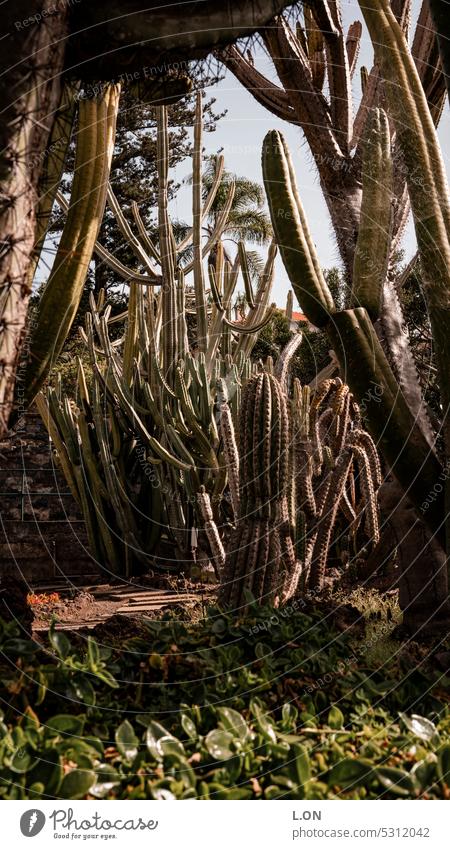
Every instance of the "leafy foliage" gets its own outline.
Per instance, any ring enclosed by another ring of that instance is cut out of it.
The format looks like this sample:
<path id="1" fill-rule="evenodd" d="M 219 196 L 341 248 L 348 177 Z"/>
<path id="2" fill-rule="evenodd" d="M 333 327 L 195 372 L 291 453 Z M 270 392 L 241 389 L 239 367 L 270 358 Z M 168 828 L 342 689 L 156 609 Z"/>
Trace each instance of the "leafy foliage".
<path id="1" fill-rule="evenodd" d="M 368 668 L 364 659 L 364 644 L 352 642 L 351 632 L 341 634 L 328 627 L 320 610 L 309 612 L 294 604 L 284 609 L 253 608 L 244 622 L 210 608 L 209 618 L 196 625 L 167 618 L 140 624 L 138 635 L 107 648 L 90 637 L 79 651 L 63 632 L 50 628 L 47 647 L 20 636 L 16 624 L 1 624 L 2 701 L 7 706 L 0 727 L 0 796 L 5 799 L 65 798 L 189 799 L 446 798 L 450 783 L 450 718 L 445 691 L 449 679 L 412 664 L 410 656 L 399 651 L 387 667 Z"/>

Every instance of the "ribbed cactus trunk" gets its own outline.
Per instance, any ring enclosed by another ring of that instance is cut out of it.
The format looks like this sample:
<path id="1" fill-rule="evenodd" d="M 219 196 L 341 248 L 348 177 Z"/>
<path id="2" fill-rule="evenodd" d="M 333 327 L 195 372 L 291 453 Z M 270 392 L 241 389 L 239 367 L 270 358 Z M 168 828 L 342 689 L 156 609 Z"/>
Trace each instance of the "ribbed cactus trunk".
<path id="1" fill-rule="evenodd" d="M 289 425 L 286 400 L 280 384 L 276 378 L 264 372 L 252 378 L 247 384 L 243 393 L 240 421 L 239 451 L 240 455 L 240 505 L 238 522 L 228 548 L 219 601 L 237 611 L 245 608 L 251 595 L 259 603 L 280 603 L 296 572 L 296 563 L 290 523 L 288 498 L 292 477 L 289 467 Z"/>
<path id="2" fill-rule="evenodd" d="M 53 0 L 42 0 L 33 4 L 33 13 L 45 15 L 45 24 L 20 27 L 22 21 L 30 18 L 30 4 L 24 0 L 19 0 L 2 8 L 2 29 L 5 35 L 2 45 L 2 55 L 5 65 L 0 92 L 0 179 L 2 184 L 0 203 L 0 238 L 2 246 L 0 253 L 0 433 L 4 433 L 7 428 L 13 401 L 14 387 L 20 345 L 24 338 L 24 330 L 31 287 L 29 276 L 30 262 L 36 241 L 36 197 L 40 195 L 39 182 L 45 166 L 45 153 L 62 90 L 62 66 L 70 7 L 62 3 L 56 12 Z"/>

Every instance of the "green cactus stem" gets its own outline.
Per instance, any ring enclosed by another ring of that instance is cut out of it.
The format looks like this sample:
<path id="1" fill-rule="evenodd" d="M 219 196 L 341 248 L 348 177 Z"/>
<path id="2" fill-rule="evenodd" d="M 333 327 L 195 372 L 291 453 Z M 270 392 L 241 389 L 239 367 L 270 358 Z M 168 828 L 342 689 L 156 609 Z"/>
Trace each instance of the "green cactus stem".
<path id="1" fill-rule="evenodd" d="M 323 327 L 328 323 L 330 314 L 335 310 L 334 302 L 321 270 L 298 193 L 295 177 L 288 150 L 281 133 L 271 130 L 264 139 L 262 157 L 263 175 L 275 237 L 295 294 L 309 320 L 318 327 Z"/>
<path id="2" fill-rule="evenodd" d="M 59 355 L 78 308 L 88 268 L 105 206 L 107 181 L 112 157 L 120 87 L 113 85 L 108 87 L 100 99 L 80 101 L 76 160 L 69 213 L 63 231 L 51 274 L 40 300 L 37 322 L 30 346 L 30 357 L 25 376 L 25 394 L 29 402 L 33 399 L 47 377 L 53 361 Z"/>

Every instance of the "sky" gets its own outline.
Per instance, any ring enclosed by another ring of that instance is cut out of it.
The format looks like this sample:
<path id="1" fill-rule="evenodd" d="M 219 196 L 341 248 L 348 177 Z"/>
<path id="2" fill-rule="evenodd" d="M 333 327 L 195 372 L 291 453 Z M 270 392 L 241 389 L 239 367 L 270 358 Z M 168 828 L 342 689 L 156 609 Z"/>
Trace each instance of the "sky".
<path id="1" fill-rule="evenodd" d="M 204 146 L 207 154 L 215 153 L 218 149 L 223 148 L 226 169 L 262 183 L 261 158 L 262 142 L 267 131 L 271 129 L 282 130 L 290 149 L 301 197 L 321 264 L 325 268 L 340 264 L 339 257 L 326 205 L 323 199 L 314 162 L 300 129 L 279 119 L 259 105 L 231 73 L 227 72 L 224 80 L 206 92 L 217 97 L 219 110 L 227 109 L 227 114 L 218 124 L 215 133 L 204 133 Z M 273 298 L 279 306 L 284 306 L 289 286 L 289 282 L 280 258 L 277 258 Z M 190 221 L 191 216 L 191 197 L 189 189 L 181 189 L 172 207 L 177 218 Z M 439 136 L 448 173 L 449 167 L 450 116 L 447 102 L 439 129 Z M 371 67 L 373 53 L 368 31 L 363 27 L 359 65 Z M 345 27 L 355 20 L 362 20 L 359 5 L 351 0 L 341 0 Z M 271 79 L 276 80 L 271 62 L 261 49 L 254 49 L 254 59 L 258 69 Z M 413 225 L 410 221 L 403 242 L 406 260 L 415 252 L 416 246 Z M 177 181 L 189 174 L 189 163 L 183 163 L 175 171 L 174 176 Z M 359 95 L 359 68 L 354 75 L 355 103 Z M 413 22 L 417 13 L 419 4 L 413 1 Z"/>

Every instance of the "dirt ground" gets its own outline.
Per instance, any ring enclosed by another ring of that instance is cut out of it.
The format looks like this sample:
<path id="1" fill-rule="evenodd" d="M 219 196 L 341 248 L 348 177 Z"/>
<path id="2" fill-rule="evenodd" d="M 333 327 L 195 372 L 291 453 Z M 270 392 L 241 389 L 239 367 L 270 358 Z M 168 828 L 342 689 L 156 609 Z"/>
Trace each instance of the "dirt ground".
<path id="1" fill-rule="evenodd" d="M 70 629 L 93 628 L 113 617 L 145 617 L 154 618 L 168 608 L 181 607 L 189 615 L 189 611 L 199 607 L 201 609 L 211 603 L 215 595 L 216 587 L 187 581 L 152 581 L 150 586 L 144 579 L 139 579 L 139 583 L 129 583 L 94 585 L 75 587 L 57 584 L 36 589 L 29 599 L 34 615 L 33 631 L 46 630 L 54 617 L 57 629 Z"/>

